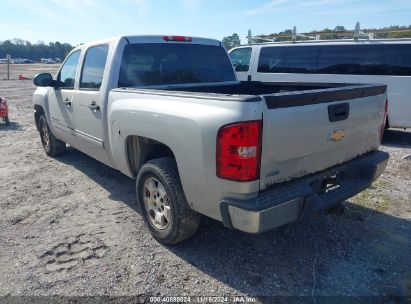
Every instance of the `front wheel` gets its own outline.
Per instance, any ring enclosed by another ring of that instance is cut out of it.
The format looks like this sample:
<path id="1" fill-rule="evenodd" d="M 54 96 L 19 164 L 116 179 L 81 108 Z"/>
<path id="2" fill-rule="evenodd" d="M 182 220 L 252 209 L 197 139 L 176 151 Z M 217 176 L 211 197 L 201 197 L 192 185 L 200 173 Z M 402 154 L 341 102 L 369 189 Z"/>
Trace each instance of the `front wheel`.
<path id="1" fill-rule="evenodd" d="M 144 221 L 154 238 L 163 243 L 170 244 L 175 244 L 191 237 L 197 231 L 200 221 L 200 217 L 198 213 L 192 210 L 189 206 L 183 191 L 175 161 L 171 158 L 160 158 L 149 161 L 143 165 L 138 174 L 136 183 L 137 199 Z"/>
<path id="2" fill-rule="evenodd" d="M 64 154 L 66 147 L 66 146 L 65 142 L 61 141 L 55 137 L 53 133 L 51 131 L 48 125 L 47 120 L 44 114 L 42 114 L 39 119 L 39 128 L 42 145 L 45 152 L 48 156 L 56 156 Z"/>

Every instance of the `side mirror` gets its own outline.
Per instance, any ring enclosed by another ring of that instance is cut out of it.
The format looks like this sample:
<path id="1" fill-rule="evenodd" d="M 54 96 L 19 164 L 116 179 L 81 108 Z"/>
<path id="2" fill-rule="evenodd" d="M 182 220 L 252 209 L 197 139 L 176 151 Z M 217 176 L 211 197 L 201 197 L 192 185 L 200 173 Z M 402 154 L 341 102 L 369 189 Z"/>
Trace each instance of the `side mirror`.
<path id="1" fill-rule="evenodd" d="M 41 87 L 45 87 L 54 86 L 54 83 L 52 75 L 48 73 L 40 73 L 35 76 L 33 80 L 34 85 Z"/>

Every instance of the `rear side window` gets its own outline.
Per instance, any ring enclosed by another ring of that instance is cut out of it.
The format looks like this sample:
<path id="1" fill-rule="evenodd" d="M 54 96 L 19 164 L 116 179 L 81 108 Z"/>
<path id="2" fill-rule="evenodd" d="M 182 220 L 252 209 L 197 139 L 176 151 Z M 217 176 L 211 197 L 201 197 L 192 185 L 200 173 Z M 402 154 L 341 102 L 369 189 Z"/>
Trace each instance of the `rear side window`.
<path id="1" fill-rule="evenodd" d="M 236 79 L 231 63 L 224 48 L 219 46 L 202 45 L 183 43 L 145 43 L 143 44 L 130 44 L 126 45 L 123 53 L 118 85 L 120 87 L 135 87 L 159 85 L 185 84 L 198 83 L 206 83 L 230 81 L 235 81 Z"/>
<path id="2" fill-rule="evenodd" d="M 251 48 L 242 48 L 234 50 L 229 54 L 232 63 L 235 69 L 235 71 L 240 72 L 247 72 L 249 69 L 250 62 L 252 50 Z"/>
<path id="3" fill-rule="evenodd" d="M 59 83 L 60 81 L 59 87 L 62 88 L 70 89 L 74 88 L 76 73 L 80 55 L 80 51 L 76 51 L 69 55 L 69 56 L 65 61 L 59 73 L 58 77 Z"/>
<path id="4" fill-rule="evenodd" d="M 368 44 L 366 45 L 334 45 L 312 46 L 288 46 L 266 47 L 261 49 L 258 67 L 258 72 L 265 73 L 301 73 L 334 74 L 369 75 L 386 75 L 411 76 L 411 44 Z"/>
<path id="5" fill-rule="evenodd" d="M 330 74 L 347 74 L 370 75 L 397 75 L 402 76 L 407 75 L 411 75 L 411 45 L 391 44 L 384 44 L 376 45 L 352 45 L 330 46 L 323 46 L 321 52 L 317 73 Z"/>
<path id="6" fill-rule="evenodd" d="M 108 45 L 99 45 L 101 46 L 91 47 L 87 50 L 86 56 L 84 62 L 80 84 L 80 88 L 87 89 L 92 89 L 97 90 L 100 88 L 102 81 L 106 64 L 108 51 Z"/>
<path id="7" fill-rule="evenodd" d="M 267 73 L 315 73 L 319 57 L 320 47 L 282 46 L 280 47 L 264 47 L 261 49 L 258 67 L 258 72 Z"/>

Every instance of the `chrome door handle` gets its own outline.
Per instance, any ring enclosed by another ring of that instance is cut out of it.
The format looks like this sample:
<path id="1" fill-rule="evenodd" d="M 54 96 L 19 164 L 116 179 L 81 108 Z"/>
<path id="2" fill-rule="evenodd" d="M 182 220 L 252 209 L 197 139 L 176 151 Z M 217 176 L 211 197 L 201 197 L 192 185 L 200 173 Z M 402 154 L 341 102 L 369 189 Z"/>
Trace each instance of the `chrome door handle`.
<path id="1" fill-rule="evenodd" d="M 69 106 L 71 106 L 71 101 L 67 98 L 63 101 L 64 105 Z"/>
<path id="2" fill-rule="evenodd" d="M 100 110 L 100 106 L 95 103 L 97 102 L 93 101 L 88 107 L 90 109 L 94 111 L 96 111 Z"/>

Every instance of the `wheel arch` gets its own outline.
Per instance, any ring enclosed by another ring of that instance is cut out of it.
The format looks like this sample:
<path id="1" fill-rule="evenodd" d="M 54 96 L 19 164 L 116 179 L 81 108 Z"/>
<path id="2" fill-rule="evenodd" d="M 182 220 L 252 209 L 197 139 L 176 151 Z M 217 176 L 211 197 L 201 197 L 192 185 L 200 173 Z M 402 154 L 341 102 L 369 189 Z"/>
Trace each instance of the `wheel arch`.
<path id="1" fill-rule="evenodd" d="M 44 114 L 45 114 L 45 112 L 42 106 L 36 104 L 35 106 L 34 104 L 34 116 L 35 124 L 38 131 L 39 129 L 39 120 L 41 115 Z"/>
<path id="2" fill-rule="evenodd" d="M 126 160 L 130 171 L 134 177 L 136 177 L 142 165 L 148 161 L 154 159 L 164 157 L 169 157 L 176 160 L 175 156 L 171 148 L 167 145 L 163 143 L 150 138 L 135 135 L 131 135 L 126 138 L 125 143 Z"/>

